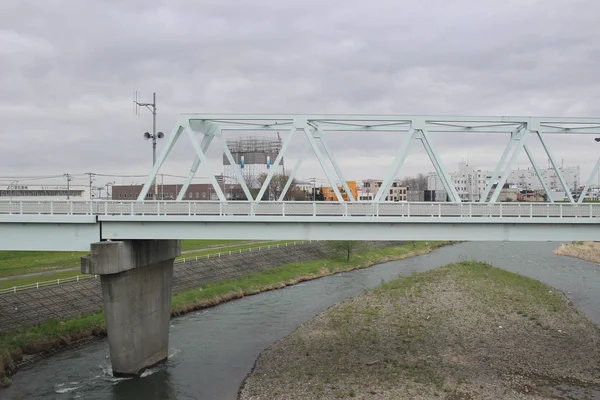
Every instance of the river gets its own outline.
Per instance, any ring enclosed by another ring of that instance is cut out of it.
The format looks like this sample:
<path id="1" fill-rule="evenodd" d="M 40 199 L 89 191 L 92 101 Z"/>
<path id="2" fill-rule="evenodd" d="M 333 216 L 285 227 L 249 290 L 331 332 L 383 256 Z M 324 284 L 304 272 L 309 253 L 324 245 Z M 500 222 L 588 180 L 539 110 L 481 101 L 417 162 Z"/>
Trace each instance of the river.
<path id="1" fill-rule="evenodd" d="M 330 306 L 362 292 L 396 276 L 424 271 L 461 260 L 478 260 L 540 280 L 566 293 L 591 320 L 600 326 L 600 268 L 597 264 L 552 254 L 559 243 L 535 242 L 469 242 L 441 248 L 429 254 L 404 260 L 385 263 L 370 268 L 336 275 L 245 298 L 173 319 L 170 336 L 170 356 L 167 362 L 146 372 L 140 378 L 126 379 L 112 378 L 107 343 L 103 341 L 59 354 L 19 371 L 9 389 L 0 390 L 0 399 L 138 399 L 235 399 L 239 386 L 252 367 L 260 352 Z"/>

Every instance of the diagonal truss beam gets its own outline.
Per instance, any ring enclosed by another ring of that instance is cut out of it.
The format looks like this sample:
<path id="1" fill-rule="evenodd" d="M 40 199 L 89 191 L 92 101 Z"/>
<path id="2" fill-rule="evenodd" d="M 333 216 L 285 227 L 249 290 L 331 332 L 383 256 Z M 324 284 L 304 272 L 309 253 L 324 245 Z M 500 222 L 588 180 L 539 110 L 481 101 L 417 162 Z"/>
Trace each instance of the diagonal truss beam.
<path id="1" fill-rule="evenodd" d="M 596 163 L 590 175 L 585 184 L 583 191 L 581 192 L 579 197 L 577 201 L 578 204 L 582 204 L 585 197 L 591 185 L 593 180 L 599 172 L 600 166 L 600 158 L 599 158 Z"/>
<path id="2" fill-rule="evenodd" d="M 531 153 L 527 144 L 526 143 L 523 147 L 530 161 L 539 180 L 550 202 L 550 203 L 554 203 L 554 199 L 553 199 L 545 181 L 533 157 L 532 153 Z"/>
<path id="3" fill-rule="evenodd" d="M 398 175 L 409 153 L 413 141 L 419 140 L 428 155 L 433 166 L 441 180 L 445 190 L 452 202 L 461 202 L 460 197 L 451 179 L 447 173 L 440 158 L 435 149 L 422 121 L 415 121 L 409 135 L 399 150 L 387 176 L 376 194 L 374 201 L 379 202 L 389 190 L 393 182 Z"/>
<path id="4" fill-rule="evenodd" d="M 348 201 L 355 201 L 354 195 L 353 195 L 341 170 L 337 162 L 333 156 L 333 152 L 325 139 L 325 135 L 323 131 L 317 130 L 313 136 L 319 140 L 323 146 L 323 147 L 328 158 L 333 166 L 338 178 L 341 182 L 342 186 L 348 195 Z"/>
<path id="5" fill-rule="evenodd" d="M 511 168 L 515 163 L 523 148 L 528 138 L 529 129 L 524 129 L 522 135 L 514 135 L 511 140 L 515 141 L 515 148 L 509 160 L 509 161 L 501 175 L 500 179 L 498 181 L 495 189 L 491 197 L 490 202 L 492 203 L 496 202 L 511 171 Z"/>
<path id="6" fill-rule="evenodd" d="M 570 191 L 570 188 L 567 187 L 566 182 L 561 172 L 559 167 L 551 153 L 549 148 L 546 143 L 541 132 L 537 130 L 537 135 L 546 153 L 561 184 L 570 203 L 574 203 L 574 200 Z"/>
<path id="7" fill-rule="evenodd" d="M 261 201 L 264 194 L 266 190 L 267 190 L 275 172 L 288 148 L 295 135 L 298 128 L 296 124 L 290 129 L 290 135 L 288 139 L 284 141 L 281 150 L 277 156 L 270 169 L 265 180 L 261 186 L 260 190 L 255 199 L 255 201 Z"/>
<path id="8" fill-rule="evenodd" d="M 246 196 L 248 201 L 252 201 L 254 200 L 250 191 L 242 174 L 241 169 L 236 163 L 231 153 L 231 152 L 227 146 L 226 142 L 221 134 L 219 137 L 223 151 L 227 158 L 229 162 L 232 166 L 237 179 L 241 186 L 243 191 Z"/>
<path id="9" fill-rule="evenodd" d="M 452 202 L 461 202 L 460 197 L 450 177 L 447 173 L 439 157 L 432 144 L 431 138 L 429 136 L 426 129 L 422 129 L 420 139 L 433 165 L 436 172 L 440 178 L 445 189 Z"/>
<path id="10" fill-rule="evenodd" d="M 226 201 L 226 198 L 217 180 L 214 172 L 211 165 L 203 151 L 200 145 L 197 141 L 195 136 L 195 132 L 190 129 L 189 128 L 186 132 L 196 153 L 208 175 L 210 180 L 217 195 L 222 202 Z"/>
<path id="11" fill-rule="evenodd" d="M 303 149 L 293 168 L 283 189 L 278 199 L 279 202 L 283 201 L 283 200 L 293 181 L 306 153 L 310 147 L 307 143 Z"/>
<path id="12" fill-rule="evenodd" d="M 176 198 L 177 201 L 181 201 L 185 195 L 196 173 L 201 162 L 200 158 L 197 156 L 195 156 L 195 159 L 192 165 L 184 183 Z M 205 155 L 215 135 L 204 134 L 200 146 L 203 152 Z"/>
<path id="13" fill-rule="evenodd" d="M 503 166 L 506 161 L 506 159 L 511 152 L 515 150 L 515 146 L 517 146 L 518 142 L 516 139 L 517 135 L 521 135 L 524 128 L 523 126 L 520 126 L 511 133 L 510 139 L 505 148 L 503 153 L 494 170 L 491 176 L 487 182 L 482 193 L 480 197 L 479 202 L 486 202 L 489 194 L 493 185 L 495 180 L 498 179 L 498 175 L 502 169 Z"/>
<path id="14" fill-rule="evenodd" d="M 403 144 L 399 149 L 397 154 L 387 175 L 379 189 L 374 199 L 375 202 L 380 202 L 383 194 L 388 192 L 393 180 L 396 178 L 408 155 L 413 141 L 417 138 L 418 134 L 417 130 L 410 128 L 410 134 L 405 140 Z"/>
<path id="15" fill-rule="evenodd" d="M 334 178 L 319 149 L 315 140 L 315 136 L 319 137 L 319 131 L 310 130 L 308 127 L 304 127 L 303 129 L 312 149 L 324 172 L 330 184 L 330 186 L 334 192 L 339 202 L 345 202 L 337 186 L 337 183 Z"/>

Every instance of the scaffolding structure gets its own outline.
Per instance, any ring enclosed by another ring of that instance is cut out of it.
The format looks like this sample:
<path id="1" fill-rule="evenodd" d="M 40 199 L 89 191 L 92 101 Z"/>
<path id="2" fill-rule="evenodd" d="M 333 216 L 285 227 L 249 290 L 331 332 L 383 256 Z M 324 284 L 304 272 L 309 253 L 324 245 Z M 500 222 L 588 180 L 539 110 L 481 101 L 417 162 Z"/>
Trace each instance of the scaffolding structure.
<path id="1" fill-rule="evenodd" d="M 276 138 L 257 136 L 250 136 L 236 139 L 230 139 L 225 142 L 236 164 L 232 165 L 226 155 L 227 154 L 223 154 L 224 182 L 230 184 L 240 183 L 234 170 L 240 168 L 245 181 L 249 187 L 254 188 L 260 187 L 260 183 L 257 179 L 263 174 L 267 174 L 272 165 L 282 149 L 282 142 L 280 137 Z M 282 159 L 275 173 L 278 174 L 284 174 L 284 160 Z"/>

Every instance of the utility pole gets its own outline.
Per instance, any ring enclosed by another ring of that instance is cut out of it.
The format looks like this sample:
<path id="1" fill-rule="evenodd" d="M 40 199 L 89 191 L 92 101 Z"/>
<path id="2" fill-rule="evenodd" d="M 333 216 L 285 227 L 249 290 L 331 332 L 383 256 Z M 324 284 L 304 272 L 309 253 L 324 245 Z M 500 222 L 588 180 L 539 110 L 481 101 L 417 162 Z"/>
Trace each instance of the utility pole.
<path id="1" fill-rule="evenodd" d="M 64 176 L 67 180 L 67 200 L 71 199 L 70 198 L 70 183 L 73 179 L 72 175 L 68 174 L 70 173 L 65 173 Z"/>
<path id="2" fill-rule="evenodd" d="M 137 101 L 137 91 L 136 93 L 136 99 L 134 99 L 134 103 L 138 106 L 143 106 L 150 110 L 153 116 L 152 133 L 146 132 L 145 131 L 144 136 L 145 140 L 152 139 L 153 155 L 153 168 L 156 162 L 156 153 L 157 139 L 161 139 L 165 135 L 161 132 L 156 133 L 156 115 L 157 111 L 156 102 L 156 93 L 153 93 L 153 99 L 152 103 L 142 103 Z M 153 180 L 154 192 L 154 199 L 157 200 L 157 194 L 158 190 L 156 178 Z"/>
<path id="3" fill-rule="evenodd" d="M 89 200 L 92 201 L 92 190 L 93 176 L 97 175 L 95 173 L 87 172 L 85 174 L 89 175 Z"/>

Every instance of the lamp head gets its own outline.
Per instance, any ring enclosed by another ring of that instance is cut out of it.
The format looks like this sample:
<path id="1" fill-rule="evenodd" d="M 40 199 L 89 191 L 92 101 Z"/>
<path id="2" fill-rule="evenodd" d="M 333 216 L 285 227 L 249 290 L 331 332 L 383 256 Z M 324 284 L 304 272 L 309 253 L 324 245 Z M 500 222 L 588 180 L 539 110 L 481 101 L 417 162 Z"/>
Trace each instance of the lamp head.
<path id="1" fill-rule="evenodd" d="M 161 139 L 164 137 L 164 133 L 162 132 L 158 132 L 157 135 L 158 138 Z"/>
<path id="2" fill-rule="evenodd" d="M 145 132 L 143 135 L 144 139 L 147 140 L 151 138 L 151 136 L 149 132 Z"/>
<path id="3" fill-rule="evenodd" d="M 594 139 L 596 142 L 600 142 L 600 138 L 596 138 Z"/>

